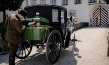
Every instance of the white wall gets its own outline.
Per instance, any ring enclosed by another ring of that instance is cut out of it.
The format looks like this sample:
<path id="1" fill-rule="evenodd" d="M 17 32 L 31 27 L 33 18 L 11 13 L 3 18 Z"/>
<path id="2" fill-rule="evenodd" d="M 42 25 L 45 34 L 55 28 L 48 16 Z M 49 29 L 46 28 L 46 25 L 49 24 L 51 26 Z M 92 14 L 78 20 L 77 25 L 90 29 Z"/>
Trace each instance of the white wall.
<path id="1" fill-rule="evenodd" d="M 69 0 L 69 4 L 64 6 L 65 7 L 67 8 L 67 11 L 72 10 L 76 10 L 76 17 L 79 19 L 76 21 L 81 22 L 89 22 L 89 11 L 88 7 L 89 9 L 88 4 L 88 0 L 86 1 L 87 0 L 82 0 L 82 3 L 80 4 L 74 4 L 74 0 Z"/>
<path id="2" fill-rule="evenodd" d="M 66 7 L 68 12 L 69 10 L 76 10 L 76 16 L 79 19 L 77 20 L 78 22 L 90 22 L 90 16 L 91 16 L 91 13 L 94 8 L 94 6 L 99 5 L 98 3 L 99 0 L 97 1 L 98 2 L 93 4 L 93 5 L 89 5 L 88 0 L 82 0 L 82 3 L 81 4 L 74 4 L 74 0 L 68 0 L 68 5 L 64 5 L 64 7 Z M 57 5 L 62 6 L 62 0 L 56 0 L 56 3 Z M 8 15 L 13 13 L 17 13 L 17 11 L 6 11 Z M 26 0 L 25 0 L 22 5 L 22 8 L 24 8 L 25 6 L 27 6 L 26 2 L 27 3 Z M 28 7 L 29 5 L 32 5 L 31 0 L 28 0 Z M 40 4 L 40 0 L 36 0 L 36 4 Z M 46 4 L 50 4 L 50 0 L 46 0 Z M 105 5 L 106 7 L 108 7 L 108 9 L 109 9 L 109 5 L 106 5 L 106 4 Z M 104 5 L 104 4 L 101 4 Z M 109 10 L 108 10 L 109 11 Z M 69 16 L 69 15 L 68 16 Z"/>

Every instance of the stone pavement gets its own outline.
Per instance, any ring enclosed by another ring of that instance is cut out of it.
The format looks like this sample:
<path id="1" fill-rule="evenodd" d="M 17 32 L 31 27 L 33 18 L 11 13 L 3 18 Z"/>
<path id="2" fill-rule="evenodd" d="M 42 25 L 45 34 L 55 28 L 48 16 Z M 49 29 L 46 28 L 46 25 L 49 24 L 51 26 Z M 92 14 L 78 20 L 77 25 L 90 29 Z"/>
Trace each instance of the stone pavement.
<path id="1" fill-rule="evenodd" d="M 107 28 L 85 28 L 78 30 L 74 32 L 76 37 L 76 39 L 78 39 L 78 41 L 77 41 L 75 46 L 76 46 L 74 50 L 73 47 L 74 49 L 73 44 L 70 40 L 70 47 L 65 50 L 62 50 L 61 55 L 57 63 L 53 64 L 56 65 L 109 65 L 109 57 L 107 57 L 107 47 L 108 49 L 107 35 L 109 31 L 109 29 Z M 25 59 L 21 60 L 16 58 L 16 65 L 52 65 L 48 63 L 46 57 L 45 53 L 38 54 L 36 51 L 36 49 L 34 46 L 33 49 L 29 57 Z M 10 54 L 6 54 L 4 55 L 0 55 L 0 65 L 8 65 L 8 55 Z M 73 35 L 72 33 L 71 38 L 73 38 L 74 33 Z"/>

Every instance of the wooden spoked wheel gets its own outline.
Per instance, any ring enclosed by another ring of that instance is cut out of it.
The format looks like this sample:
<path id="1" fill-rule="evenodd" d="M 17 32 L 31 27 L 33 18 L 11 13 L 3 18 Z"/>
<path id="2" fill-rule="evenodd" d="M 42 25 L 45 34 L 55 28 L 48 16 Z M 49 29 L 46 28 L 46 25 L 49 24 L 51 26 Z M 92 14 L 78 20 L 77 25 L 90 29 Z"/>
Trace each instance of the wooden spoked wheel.
<path id="1" fill-rule="evenodd" d="M 27 41 L 21 41 L 20 45 L 16 53 L 16 57 L 20 59 L 24 59 L 25 58 L 31 53 L 32 47 L 31 43 Z"/>
<path id="2" fill-rule="evenodd" d="M 57 30 L 53 30 L 49 35 L 47 40 L 46 51 L 46 57 L 49 63 L 50 62 L 52 64 L 56 63 L 58 60 L 60 56 L 61 49 L 62 43 L 62 38 L 60 32 Z"/>

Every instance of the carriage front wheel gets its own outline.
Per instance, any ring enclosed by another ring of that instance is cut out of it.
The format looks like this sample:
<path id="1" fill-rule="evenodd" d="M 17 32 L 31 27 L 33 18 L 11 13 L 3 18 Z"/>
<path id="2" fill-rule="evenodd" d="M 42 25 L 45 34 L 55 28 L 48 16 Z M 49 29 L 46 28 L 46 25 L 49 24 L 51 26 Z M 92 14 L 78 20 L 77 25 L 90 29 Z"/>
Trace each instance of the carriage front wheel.
<path id="1" fill-rule="evenodd" d="M 46 57 L 49 63 L 50 62 L 52 64 L 56 63 L 58 60 L 60 56 L 61 49 L 62 43 L 62 38 L 60 32 L 57 30 L 53 30 L 49 35 L 47 40 L 46 51 Z"/>
<path id="2" fill-rule="evenodd" d="M 24 41 L 22 40 L 18 49 L 16 53 L 16 57 L 20 59 L 25 59 L 31 52 L 32 48 L 32 44 L 29 42 L 28 41 Z"/>

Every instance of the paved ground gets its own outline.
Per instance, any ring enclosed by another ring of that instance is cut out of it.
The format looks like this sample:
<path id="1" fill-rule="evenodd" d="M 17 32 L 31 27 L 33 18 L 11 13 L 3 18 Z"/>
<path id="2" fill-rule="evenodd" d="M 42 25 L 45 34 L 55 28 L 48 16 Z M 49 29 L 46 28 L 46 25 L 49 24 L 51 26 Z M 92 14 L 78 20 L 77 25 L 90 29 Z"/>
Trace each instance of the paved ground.
<path id="1" fill-rule="evenodd" d="M 109 31 L 109 29 L 107 28 L 85 28 L 74 32 L 76 36 L 76 39 L 78 39 L 77 43 L 76 41 L 76 46 L 75 50 L 72 50 L 73 46 L 72 47 L 72 42 L 70 42 L 70 47 L 65 50 L 62 50 L 61 56 L 58 62 L 55 64 L 53 65 L 109 65 L 109 57 L 107 57 L 107 50 L 108 46 L 107 39 L 107 35 Z M 51 65 L 47 62 L 45 53 L 38 54 L 36 51 L 36 49 L 33 49 L 33 50 L 29 57 L 25 59 L 21 60 L 20 59 L 16 59 L 16 65 Z M 8 54 L 4 55 L 0 55 L 0 65 L 8 65 Z M 73 38 L 74 33 L 73 35 L 72 33 L 71 38 Z"/>

